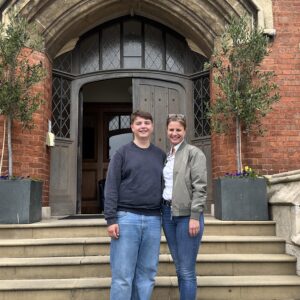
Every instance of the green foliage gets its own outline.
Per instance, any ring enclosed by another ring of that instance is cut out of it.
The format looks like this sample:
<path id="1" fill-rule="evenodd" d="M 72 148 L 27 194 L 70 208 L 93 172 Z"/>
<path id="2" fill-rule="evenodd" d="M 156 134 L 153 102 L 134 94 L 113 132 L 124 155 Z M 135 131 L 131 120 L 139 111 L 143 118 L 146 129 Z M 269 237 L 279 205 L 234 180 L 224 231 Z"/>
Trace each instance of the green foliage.
<path id="1" fill-rule="evenodd" d="M 18 120 L 22 123 L 23 127 L 29 129 L 33 127 L 33 114 L 40 106 L 43 101 L 39 93 L 33 93 L 31 88 L 43 79 L 46 73 L 44 68 L 41 62 L 36 64 L 30 63 L 29 58 L 34 50 L 41 50 L 41 38 L 37 33 L 33 25 L 28 23 L 26 19 L 15 13 L 11 13 L 9 17 L 9 23 L 6 27 L 4 24 L 0 24 L 0 114 L 7 116 L 12 120 Z M 22 51 L 26 48 L 27 51 Z"/>
<path id="2" fill-rule="evenodd" d="M 34 112 L 38 109 L 43 102 L 41 94 L 34 91 L 33 86 L 41 81 L 45 77 L 46 73 L 45 69 L 41 62 L 37 63 L 30 62 L 30 57 L 35 50 L 41 50 L 43 44 L 41 35 L 39 35 L 33 24 L 27 23 L 29 22 L 15 11 L 10 13 L 8 25 L 0 24 L 0 114 L 5 116 L 5 121 L 7 125 L 7 137 L 8 159 L 8 177 L 12 178 L 13 161 L 12 144 L 13 120 L 17 120 L 21 122 L 23 128 L 30 129 L 34 127 L 33 116 Z M 3 154 L 5 149 L 3 143 L 0 165 L 0 175 L 2 170 Z"/>
<path id="3" fill-rule="evenodd" d="M 208 116 L 211 120 L 212 128 L 219 133 L 225 132 L 232 128 L 233 122 L 238 120 L 244 132 L 255 131 L 262 135 L 263 131 L 261 120 L 271 109 L 272 104 L 279 100 L 278 86 L 272 81 L 275 75 L 275 72 L 264 71 L 260 70 L 260 65 L 264 58 L 269 54 L 268 43 L 268 39 L 261 30 L 249 28 L 246 17 L 240 18 L 233 18 L 221 38 L 221 43 L 213 55 L 210 63 L 206 65 L 206 68 L 213 70 L 214 81 L 218 88 L 216 100 L 209 108 Z"/>

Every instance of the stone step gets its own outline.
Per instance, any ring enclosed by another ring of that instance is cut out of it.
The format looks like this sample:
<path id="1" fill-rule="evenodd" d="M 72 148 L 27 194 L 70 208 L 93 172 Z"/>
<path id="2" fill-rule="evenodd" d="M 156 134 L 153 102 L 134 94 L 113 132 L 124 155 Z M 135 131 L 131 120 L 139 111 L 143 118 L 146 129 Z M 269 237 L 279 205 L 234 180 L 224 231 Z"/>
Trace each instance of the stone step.
<path id="1" fill-rule="evenodd" d="M 109 262 L 109 256 L 83 256 L 79 257 L 54 257 L 32 258 L 0 258 L 0 280 L 13 279 L 48 279 L 71 278 L 94 277 L 102 278 L 111 276 Z M 234 276 L 257 275 L 295 275 L 295 267 L 296 259 L 285 254 L 202 254 L 197 257 L 196 271 L 198 276 Z M 176 276 L 175 269 L 170 255 L 160 255 L 160 261 L 158 271 L 158 276 Z"/>
<path id="2" fill-rule="evenodd" d="M 276 236 L 276 225 L 274 221 L 254 221 L 256 222 L 250 221 L 223 221 L 215 219 L 210 217 L 206 217 L 205 222 L 205 229 L 204 233 L 206 236 L 215 235 L 231 236 L 231 235 L 235 236 L 239 235 L 244 236 Z"/>
<path id="3" fill-rule="evenodd" d="M 107 236 L 105 219 L 97 219 L 69 220 L 53 219 L 33 224 L 7 225 L 0 225 L 0 239 L 16 239 L 51 238 L 84 237 L 105 237 Z M 205 236 L 214 235 L 229 235 L 260 236 L 271 236 L 275 235 L 275 223 L 272 221 L 259 221 L 255 222 L 239 221 L 220 221 L 207 216 L 205 222 Z"/>
<path id="4" fill-rule="evenodd" d="M 79 256 L 109 255 L 110 238 L 106 237 L 90 237 L 88 238 L 64 238 L 42 239 L 16 239 L 0 240 L 0 257 L 47 257 L 50 255 L 54 257 Z M 225 253 L 230 254 L 244 254 L 242 253 L 255 254 L 283 254 L 285 251 L 285 243 L 284 239 L 272 236 L 204 236 L 202 241 L 201 250 L 201 254 L 221 254 Z M 164 236 L 162 237 L 161 248 L 161 254 L 168 254 L 169 250 Z"/>
<path id="5" fill-rule="evenodd" d="M 279 276 L 264 276 L 205 276 L 197 277 L 198 292 L 197 293 L 197 299 L 206 300 L 278 300 L 300 300 L 300 277 L 295 275 Z M 177 285 L 177 279 L 174 277 L 157 277 L 156 286 L 153 295 L 152 300 L 168 299 L 169 300 L 179 300 Z"/>
<path id="6" fill-rule="evenodd" d="M 94 237 L 107 236 L 106 229 L 106 222 L 102 219 L 95 219 L 73 220 L 62 220 L 52 219 L 47 221 L 30 224 L 22 224 L 4 225 L 0 225 L 0 239 L 30 239 L 51 238 Z"/>
<path id="7" fill-rule="evenodd" d="M 229 276 L 262 275 L 295 275 L 296 271 L 296 258 L 285 254 L 199 254 L 197 257 L 196 271 L 198 276 Z M 160 255 L 160 261 L 158 271 L 158 276 L 176 276 L 175 268 L 170 255 Z"/>
<path id="8" fill-rule="evenodd" d="M 300 276 L 286 275 L 288 276 L 205 276 L 197 277 L 198 289 L 198 299 L 205 300 L 242 300 L 276 300 L 299 299 L 300 291 Z M 84 299 L 89 300 L 109 300 L 109 290 L 111 282 L 109 278 L 79 278 L 77 279 L 50 279 L 28 280 L 0 280 L 0 300 L 23 300 L 27 299 L 34 300 L 80 300 Z M 173 277 L 167 277 L 157 277 L 152 300 L 178 300 L 177 278 Z"/>

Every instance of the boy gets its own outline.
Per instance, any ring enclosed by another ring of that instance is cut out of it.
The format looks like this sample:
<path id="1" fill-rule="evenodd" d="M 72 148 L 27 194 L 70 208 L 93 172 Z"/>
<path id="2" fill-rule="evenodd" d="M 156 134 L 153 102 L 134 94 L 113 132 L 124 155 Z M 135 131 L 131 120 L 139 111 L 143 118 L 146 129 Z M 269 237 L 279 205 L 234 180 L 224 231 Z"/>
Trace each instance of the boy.
<path id="1" fill-rule="evenodd" d="M 160 210 L 162 189 L 162 171 L 165 158 L 164 152 L 151 143 L 151 137 L 153 130 L 153 119 L 149 112 L 137 111 L 131 115 L 131 127 L 134 137 L 132 142 L 121 147 L 117 150 L 110 163 L 106 180 L 104 214 L 108 226 L 107 231 L 111 238 L 110 259 L 112 275 L 112 280 L 110 300 L 150 300 L 154 284 L 154 278 L 156 274 L 159 254 L 161 230 L 161 214 Z"/>

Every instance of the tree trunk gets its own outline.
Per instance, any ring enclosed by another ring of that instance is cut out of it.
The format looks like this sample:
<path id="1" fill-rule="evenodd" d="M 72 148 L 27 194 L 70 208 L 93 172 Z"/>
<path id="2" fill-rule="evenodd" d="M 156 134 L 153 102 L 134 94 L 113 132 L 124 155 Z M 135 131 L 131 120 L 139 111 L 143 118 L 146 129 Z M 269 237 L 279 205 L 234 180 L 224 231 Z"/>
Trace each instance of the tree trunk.
<path id="1" fill-rule="evenodd" d="M 7 119 L 7 134 L 8 152 L 8 167 L 9 177 L 12 177 L 12 168 L 13 164 L 12 149 L 12 120 L 10 116 L 8 116 Z"/>
<path id="2" fill-rule="evenodd" d="M 0 168 L 0 176 L 2 176 L 3 159 L 4 155 L 5 147 L 6 131 L 6 118 L 4 118 L 4 123 L 3 121 L 4 125 L 3 132 L 3 137 L 2 146 L 1 153 Z"/>
<path id="3" fill-rule="evenodd" d="M 237 170 L 238 172 L 242 172 L 243 167 L 242 164 L 241 144 L 241 126 L 239 118 L 237 116 L 236 121 L 236 162 Z"/>

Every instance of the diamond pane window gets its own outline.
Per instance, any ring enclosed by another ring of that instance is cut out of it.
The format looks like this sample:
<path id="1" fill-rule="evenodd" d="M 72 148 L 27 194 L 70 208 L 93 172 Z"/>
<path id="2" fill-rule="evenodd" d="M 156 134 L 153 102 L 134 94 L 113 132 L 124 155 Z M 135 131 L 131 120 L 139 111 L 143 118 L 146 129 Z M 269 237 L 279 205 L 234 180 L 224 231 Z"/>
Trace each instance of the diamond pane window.
<path id="1" fill-rule="evenodd" d="M 52 129 L 55 136 L 63 138 L 70 138 L 70 114 L 71 92 L 71 81 L 62 77 L 54 76 L 53 78 L 53 82 L 52 86 L 53 90 L 52 95 L 52 112 L 53 110 L 52 119 Z"/>
<path id="2" fill-rule="evenodd" d="M 72 50 L 61 55 L 54 59 L 53 68 L 59 70 L 63 71 L 64 72 L 71 73 L 72 71 Z"/>
<path id="3" fill-rule="evenodd" d="M 208 106 L 210 101 L 209 80 L 209 76 L 210 75 L 206 74 L 198 78 L 193 81 L 194 103 L 194 131 L 195 129 L 194 135 L 196 138 L 201 137 L 210 136 L 210 124 L 206 114 Z"/>
<path id="4" fill-rule="evenodd" d="M 119 147 L 132 141 L 132 134 L 130 126 L 130 115 L 126 115 L 119 114 L 111 116 L 109 123 L 109 131 L 108 142 L 109 146 L 108 157 L 106 158 L 110 159 Z"/>
<path id="5" fill-rule="evenodd" d="M 101 43 L 102 47 L 101 51 L 102 55 L 102 69 L 104 70 L 115 69 L 120 69 L 121 66 L 120 61 L 120 24 L 116 24 L 114 25 L 106 28 L 102 30 L 102 36 Z"/>
<path id="6" fill-rule="evenodd" d="M 111 120 L 109 122 L 109 131 L 114 131 L 122 129 L 129 129 L 130 127 L 130 116 L 128 115 L 115 115 L 117 116 L 113 116 Z"/>
<path id="7" fill-rule="evenodd" d="M 193 51 L 191 51 L 192 57 L 192 63 L 193 67 L 192 71 L 193 73 L 197 72 L 205 70 L 204 69 L 204 64 L 209 60 L 203 56 Z"/>
<path id="8" fill-rule="evenodd" d="M 130 116 L 128 115 L 122 115 L 121 118 L 121 129 L 125 129 L 130 128 Z"/>
<path id="9" fill-rule="evenodd" d="M 185 50 L 185 46 L 183 42 L 177 38 L 169 34 L 167 34 L 166 39 L 166 70 L 169 71 L 177 73 L 184 73 L 184 64 Z"/>
<path id="10" fill-rule="evenodd" d="M 126 21 L 128 22 L 124 22 L 124 34 L 123 38 L 124 42 L 123 46 L 124 62 L 124 68 L 141 68 L 142 66 L 142 37 L 141 22 L 137 21 Z"/>
<path id="11" fill-rule="evenodd" d="M 99 69 L 99 35 L 97 34 L 93 34 L 95 35 L 90 36 L 83 40 L 80 44 L 80 73 L 83 74 L 92 72 L 100 70 Z"/>
<path id="12" fill-rule="evenodd" d="M 83 36 L 79 38 L 74 50 L 68 52 L 57 57 L 54 62 L 54 69 L 63 71 L 69 73 L 76 73 L 85 74 L 105 70 L 138 69 L 164 70 L 170 72 L 183 74 L 185 73 L 190 74 L 203 71 L 203 66 L 205 59 L 202 55 L 192 51 L 189 47 L 184 37 L 162 25 L 138 16 L 131 16 L 118 19 L 114 22 L 110 22 L 93 29 Z"/>
<path id="13" fill-rule="evenodd" d="M 116 116 L 111 120 L 110 119 L 109 126 L 109 131 L 118 130 L 119 128 L 119 118 L 120 117 Z"/>
<path id="14" fill-rule="evenodd" d="M 163 42 L 162 31 L 150 25 L 145 25 L 145 68 L 151 69 L 162 70 L 163 68 Z"/>

